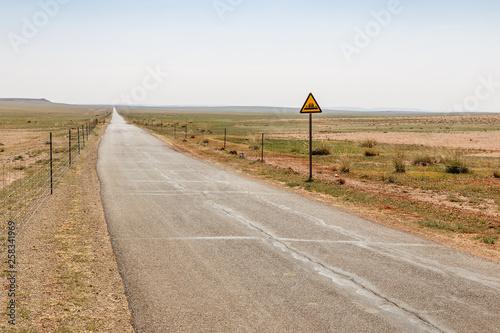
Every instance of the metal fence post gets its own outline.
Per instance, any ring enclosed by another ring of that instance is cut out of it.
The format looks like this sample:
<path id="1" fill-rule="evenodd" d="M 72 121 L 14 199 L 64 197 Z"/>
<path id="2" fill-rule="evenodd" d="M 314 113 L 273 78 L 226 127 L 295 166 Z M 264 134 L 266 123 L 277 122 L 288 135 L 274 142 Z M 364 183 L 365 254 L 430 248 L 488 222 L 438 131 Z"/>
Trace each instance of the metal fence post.
<path id="1" fill-rule="evenodd" d="M 71 142 L 71 128 L 69 131 L 69 165 L 70 167 L 72 162 L 71 151 L 72 147 Z"/>
<path id="2" fill-rule="evenodd" d="M 85 146 L 85 134 L 84 125 L 82 125 L 82 140 L 83 138 L 82 148 L 86 147 Z"/>
<path id="3" fill-rule="evenodd" d="M 225 127 L 224 132 L 224 150 L 226 150 L 226 140 L 227 130 Z"/>
<path id="4" fill-rule="evenodd" d="M 50 132 L 50 182 L 51 196 L 53 193 L 53 147 L 52 132 Z"/>
<path id="5" fill-rule="evenodd" d="M 261 157 L 261 161 L 264 162 L 264 133 L 262 133 L 262 142 L 261 144 L 262 148 Z"/>
<path id="6" fill-rule="evenodd" d="M 80 135 L 79 126 L 77 126 L 77 130 L 78 142 L 78 154 L 80 154 Z"/>

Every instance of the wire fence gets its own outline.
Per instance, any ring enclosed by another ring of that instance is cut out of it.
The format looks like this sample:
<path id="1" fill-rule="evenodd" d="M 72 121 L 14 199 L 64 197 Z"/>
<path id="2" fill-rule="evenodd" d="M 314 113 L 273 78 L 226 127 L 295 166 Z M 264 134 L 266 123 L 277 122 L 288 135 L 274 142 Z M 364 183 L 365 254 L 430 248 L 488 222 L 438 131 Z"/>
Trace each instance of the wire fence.
<path id="1" fill-rule="evenodd" d="M 53 194 L 54 189 L 75 160 L 79 159 L 81 151 L 85 148 L 90 136 L 99 122 L 97 118 L 85 124 L 79 125 L 68 130 L 49 132 L 45 141 L 20 152 L 18 151 L 13 155 L 0 161 L 1 172 L 0 187 L 0 219 L 1 223 L 0 248 L 5 250 L 8 240 L 8 225 L 11 220 L 15 222 L 17 233 L 28 225 L 30 220 L 40 207 L 46 198 Z M 5 259 L 8 251 L 0 251 L 0 259 Z"/>

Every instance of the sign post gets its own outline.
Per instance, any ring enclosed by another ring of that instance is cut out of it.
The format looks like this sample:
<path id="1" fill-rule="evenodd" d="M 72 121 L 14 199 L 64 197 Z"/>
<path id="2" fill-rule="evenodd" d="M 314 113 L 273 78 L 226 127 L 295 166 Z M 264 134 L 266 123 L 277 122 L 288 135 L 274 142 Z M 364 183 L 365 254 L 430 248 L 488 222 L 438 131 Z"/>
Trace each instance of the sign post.
<path id="1" fill-rule="evenodd" d="M 312 93 L 310 93 L 300 112 L 302 114 L 309 114 L 309 167 L 310 173 L 308 181 L 310 182 L 313 180 L 312 173 L 312 118 L 312 114 L 315 113 L 322 113 L 322 111 L 319 105 L 314 97 Z"/>

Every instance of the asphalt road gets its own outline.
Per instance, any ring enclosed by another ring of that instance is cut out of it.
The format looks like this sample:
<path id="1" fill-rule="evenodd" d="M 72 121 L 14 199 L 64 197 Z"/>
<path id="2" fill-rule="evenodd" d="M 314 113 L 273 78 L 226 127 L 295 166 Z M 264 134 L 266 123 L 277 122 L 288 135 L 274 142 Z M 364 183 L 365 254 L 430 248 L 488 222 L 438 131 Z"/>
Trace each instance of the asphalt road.
<path id="1" fill-rule="evenodd" d="M 137 332 L 500 332 L 500 265 L 342 212 L 328 206 L 268 185 L 254 181 L 175 151 L 166 144 L 144 131 L 127 123 L 115 112 L 99 149 L 98 172 L 102 188 L 101 193 L 110 234 L 132 313 L 134 327 Z"/>

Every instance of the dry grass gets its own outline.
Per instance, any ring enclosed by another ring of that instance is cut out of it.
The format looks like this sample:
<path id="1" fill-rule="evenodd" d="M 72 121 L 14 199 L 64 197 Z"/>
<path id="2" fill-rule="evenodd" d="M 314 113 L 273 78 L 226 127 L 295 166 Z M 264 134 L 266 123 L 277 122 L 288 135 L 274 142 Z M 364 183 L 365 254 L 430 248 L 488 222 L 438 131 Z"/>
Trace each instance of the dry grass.
<path id="1" fill-rule="evenodd" d="M 469 167 L 467 158 L 465 153 L 459 150 L 455 150 L 450 154 L 446 157 L 445 157 L 443 162 L 445 166 L 446 173 L 457 174 L 466 174 L 471 172 Z"/>
<path id="2" fill-rule="evenodd" d="M 392 158 L 392 163 L 396 173 L 405 173 L 406 171 L 406 156 L 404 152 L 398 152 L 394 154 Z"/>
<path id="3" fill-rule="evenodd" d="M 353 163 L 353 157 L 346 153 L 342 154 L 340 154 L 337 159 L 338 169 L 340 172 L 345 173 L 349 173 L 351 170 Z"/>
<path id="4" fill-rule="evenodd" d="M 360 143 L 360 147 L 367 148 L 374 148 L 377 144 L 378 143 L 374 140 L 365 140 Z"/>

